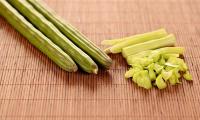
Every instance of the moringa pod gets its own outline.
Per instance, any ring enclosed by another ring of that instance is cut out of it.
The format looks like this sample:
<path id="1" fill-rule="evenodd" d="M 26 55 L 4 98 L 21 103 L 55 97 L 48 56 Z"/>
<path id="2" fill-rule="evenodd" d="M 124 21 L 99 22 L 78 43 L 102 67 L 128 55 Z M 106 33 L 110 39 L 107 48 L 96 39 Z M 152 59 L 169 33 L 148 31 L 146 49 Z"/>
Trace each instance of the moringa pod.
<path id="1" fill-rule="evenodd" d="M 45 5 L 41 0 L 40 2 L 37 0 L 27 0 L 33 7 L 45 17 L 51 22 L 67 37 L 75 44 L 85 52 L 92 57 L 95 61 L 99 63 L 99 65 L 103 66 L 104 68 L 108 68 L 111 66 L 112 62 L 111 58 L 104 52 L 93 43 L 84 35 L 80 32 L 74 27 L 70 24 L 65 21 L 65 22 L 62 20 L 52 12 L 52 10 Z"/>
<path id="2" fill-rule="evenodd" d="M 66 52 L 81 68 L 85 71 L 89 73 L 93 73 L 97 74 L 98 70 L 98 67 L 94 61 L 84 52 L 73 43 L 65 36 L 49 21 L 41 14 L 30 4 L 29 4 L 27 0 L 8 0 L 9 3 L 14 7 L 24 16 L 38 29 L 44 34 L 52 41 Z"/>
<path id="3" fill-rule="evenodd" d="M 46 55 L 60 67 L 65 70 L 70 72 L 74 72 L 77 71 L 78 68 L 73 60 L 61 49 L 45 36 L 31 24 L 14 8 L 5 0 L 0 0 L 0 15 L 5 18 L 8 22 L 10 24 L 19 32 L 26 38 L 28 39 L 31 44 L 32 44 L 42 52 Z"/>

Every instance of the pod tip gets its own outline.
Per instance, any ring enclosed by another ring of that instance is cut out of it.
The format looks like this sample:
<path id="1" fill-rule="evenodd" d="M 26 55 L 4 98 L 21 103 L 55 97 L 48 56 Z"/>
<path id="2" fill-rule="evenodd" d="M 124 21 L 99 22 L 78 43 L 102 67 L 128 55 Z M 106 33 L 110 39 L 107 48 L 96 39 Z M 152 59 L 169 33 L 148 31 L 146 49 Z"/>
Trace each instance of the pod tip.
<path id="1" fill-rule="evenodd" d="M 98 73 L 98 68 L 97 68 L 93 70 L 93 73 L 96 74 Z"/>
<path id="2" fill-rule="evenodd" d="M 73 67 L 72 72 L 76 72 L 78 69 L 77 65 L 73 65 L 72 69 Z"/>

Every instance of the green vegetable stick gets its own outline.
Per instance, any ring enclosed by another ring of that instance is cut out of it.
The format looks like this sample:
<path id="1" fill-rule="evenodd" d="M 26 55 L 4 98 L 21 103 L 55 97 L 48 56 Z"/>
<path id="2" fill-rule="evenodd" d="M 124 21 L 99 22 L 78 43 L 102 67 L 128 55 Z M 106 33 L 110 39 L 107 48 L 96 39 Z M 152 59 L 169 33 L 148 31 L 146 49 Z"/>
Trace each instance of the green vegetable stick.
<path id="1" fill-rule="evenodd" d="M 185 50 L 184 47 L 166 47 L 162 48 L 155 50 L 157 51 L 161 54 L 183 54 Z M 175 57 L 176 57 L 176 56 L 175 55 Z"/>
<path id="2" fill-rule="evenodd" d="M 142 51 L 154 49 L 162 47 L 171 46 L 175 45 L 176 39 L 174 35 L 172 34 L 171 34 L 167 36 L 159 39 L 153 40 L 147 42 L 141 43 L 134 45 L 132 45 L 128 47 L 123 48 L 122 53 L 123 57 L 127 58 L 128 56 L 138 53 Z"/>
<path id="3" fill-rule="evenodd" d="M 106 68 L 108 68 L 110 67 L 112 62 L 111 58 L 98 47 L 93 43 L 85 36 L 81 33 L 74 27 L 70 24 L 62 20 L 52 12 L 51 12 L 52 10 L 45 5 L 41 0 L 40 2 L 37 0 L 28 0 L 29 3 L 33 5 L 36 10 L 37 10 L 43 15 L 50 21 L 66 36 L 75 44 L 85 52 L 89 55 L 102 66 Z"/>
<path id="4" fill-rule="evenodd" d="M 114 49 L 117 49 L 116 52 L 119 51 L 120 51 L 120 47 L 122 48 L 124 45 L 124 47 L 129 45 L 131 44 L 135 44 L 147 41 L 154 39 L 156 39 L 167 36 L 168 33 L 167 33 L 165 29 L 160 29 L 150 32 L 148 32 L 143 34 L 139 34 L 132 36 L 124 38 L 111 40 L 105 40 L 100 43 L 103 45 L 110 45 L 112 46 L 113 44 L 113 48 L 112 48 L 114 52 Z M 118 44 L 124 44 L 120 46 L 121 45 Z"/>
<path id="5" fill-rule="evenodd" d="M 176 57 L 177 58 L 181 55 L 177 54 L 163 54 L 161 55 L 165 58 L 164 59 L 168 60 L 170 57 Z"/>
<path id="6" fill-rule="evenodd" d="M 126 47 L 140 43 L 142 43 L 153 40 L 163 38 L 161 37 L 165 37 L 167 36 L 167 32 L 163 29 L 159 29 L 159 30 L 143 34 L 135 36 L 135 37 L 126 38 L 124 41 L 117 44 L 116 44 L 110 48 L 110 52 L 113 53 L 118 53 L 122 52 L 122 49 Z"/>
<path id="7" fill-rule="evenodd" d="M 98 71 L 98 67 L 94 61 L 85 53 L 79 48 L 76 46 L 61 33 L 56 27 L 43 16 L 37 11 L 25 0 L 8 0 L 8 2 L 16 8 L 22 14 L 33 24 L 50 39 L 56 44 L 64 50 L 83 70 L 89 73 L 95 73 L 95 75 Z"/>
<path id="8" fill-rule="evenodd" d="M 5 0 L 0 0 L 0 14 L 19 32 L 26 38 L 28 39 L 31 44 L 32 44 L 42 52 L 46 55 L 59 66 L 63 69 L 70 72 L 74 72 L 78 69 L 76 65 L 72 59 L 63 51 L 45 36 L 39 31 L 22 16 Z"/>

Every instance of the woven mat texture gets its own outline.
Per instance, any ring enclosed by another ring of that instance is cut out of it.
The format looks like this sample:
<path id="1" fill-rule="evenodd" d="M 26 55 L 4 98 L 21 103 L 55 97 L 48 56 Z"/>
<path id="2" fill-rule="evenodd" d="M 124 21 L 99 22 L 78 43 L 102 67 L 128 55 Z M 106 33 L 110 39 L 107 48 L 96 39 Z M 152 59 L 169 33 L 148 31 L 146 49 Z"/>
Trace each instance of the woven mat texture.
<path id="1" fill-rule="evenodd" d="M 200 71 L 200 0 L 44 0 L 55 12 L 78 28 L 96 44 L 103 49 L 106 47 L 99 44 L 103 39 L 110 39 L 123 37 L 139 33 L 142 33 L 164 27 L 171 33 L 175 34 L 177 38 L 177 45 L 185 47 L 186 51 L 184 55 L 185 59 L 190 69 L 194 79 L 193 83 L 183 81 L 181 85 L 169 87 L 165 90 L 161 91 L 155 88 L 151 90 L 147 91 L 138 87 L 129 80 L 124 80 L 124 74 L 128 67 L 124 59 L 119 55 L 111 55 L 114 62 L 110 70 L 106 71 L 100 70 L 98 75 L 90 75 L 80 71 L 76 73 L 69 73 L 64 71 L 59 68 L 50 60 L 35 48 L 22 36 L 17 32 L 0 16 L 0 120 L 27 120 L 31 119 L 42 120 L 48 119 L 55 120 L 119 120 L 131 120 L 135 119 L 148 120 L 170 120 L 177 119 L 181 120 L 196 119 L 200 119 L 200 79 L 199 75 Z"/>

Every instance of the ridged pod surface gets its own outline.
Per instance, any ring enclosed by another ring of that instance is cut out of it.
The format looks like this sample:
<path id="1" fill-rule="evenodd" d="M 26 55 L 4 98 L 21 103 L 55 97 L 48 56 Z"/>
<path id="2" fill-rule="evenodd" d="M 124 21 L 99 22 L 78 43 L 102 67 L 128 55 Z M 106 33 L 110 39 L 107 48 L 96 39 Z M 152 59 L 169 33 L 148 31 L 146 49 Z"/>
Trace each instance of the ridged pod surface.
<path id="1" fill-rule="evenodd" d="M 106 68 L 108 68 L 111 66 L 112 62 L 111 58 L 104 52 L 93 43 L 85 36 L 74 27 L 70 24 L 65 21 L 65 22 L 62 20 L 52 12 L 53 11 L 49 8 L 41 1 L 40 2 L 36 0 L 26 0 L 31 4 L 32 4 L 35 9 L 37 10 L 42 14 L 50 21 L 66 36 L 75 44 L 85 52 L 89 55 L 97 62 L 102 66 Z"/>
<path id="2" fill-rule="evenodd" d="M 52 41 L 66 52 L 83 70 L 89 73 L 95 73 L 95 75 L 98 71 L 98 67 L 94 61 L 85 53 L 79 48 L 75 45 L 65 36 L 50 22 L 41 14 L 30 4 L 26 1 L 28 0 L 8 0 L 9 3 L 13 6 L 24 16 L 38 29 L 44 34 Z"/>
<path id="3" fill-rule="evenodd" d="M 31 24 L 14 8 L 5 0 L 0 0 L 0 15 L 5 18 L 8 22 L 10 24 L 19 32 L 26 38 L 28 39 L 31 44 L 32 44 L 42 52 L 46 55 L 60 67 L 65 70 L 70 72 L 74 72 L 77 71 L 78 68 L 73 60 L 61 49 L 45 36 Z"/>

